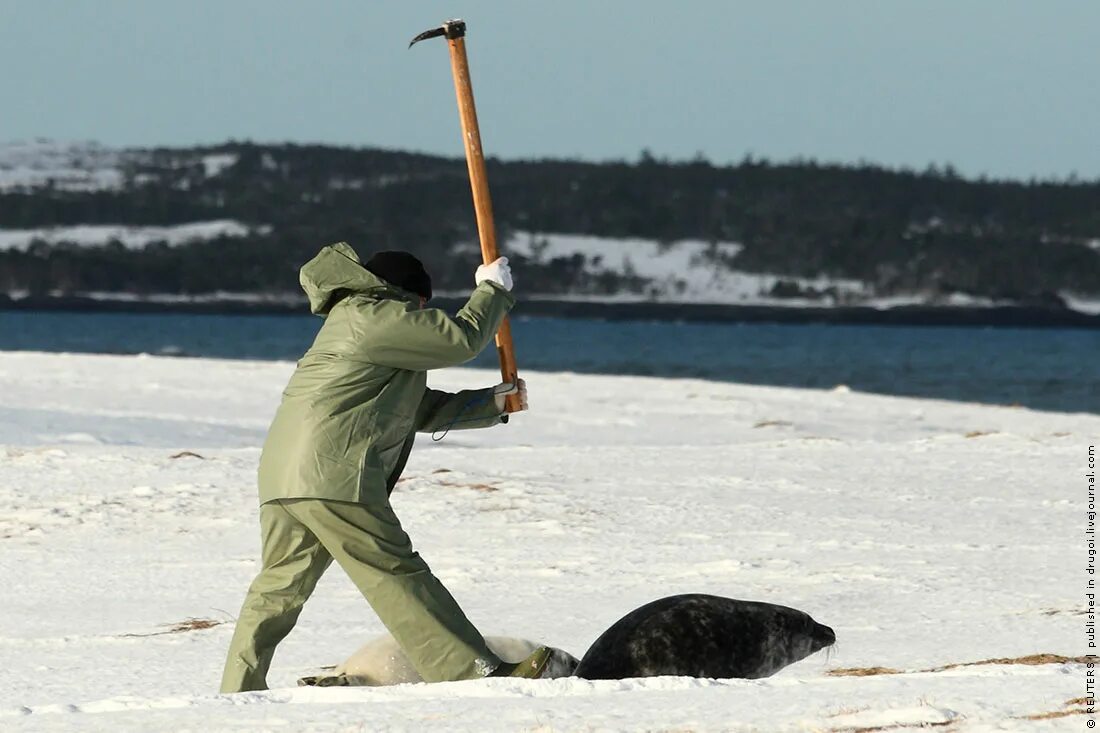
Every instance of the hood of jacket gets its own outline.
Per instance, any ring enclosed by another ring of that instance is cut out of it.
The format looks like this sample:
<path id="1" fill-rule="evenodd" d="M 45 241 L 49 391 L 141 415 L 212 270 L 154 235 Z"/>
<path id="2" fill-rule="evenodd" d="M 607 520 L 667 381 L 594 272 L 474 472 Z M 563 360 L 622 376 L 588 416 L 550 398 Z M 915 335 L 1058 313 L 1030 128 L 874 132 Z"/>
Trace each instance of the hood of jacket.
<path id="1" fill-rule="evenodd" d="M 300 283 L 309 300 L 311 312 L 325 317 L 340 298 L 350 293 L 359 293 L 378 298 L 386 298 L 417 302 L 419 297 L 383 280 L 366 269 L 355 251 L 344 241 L 325 247 L 300 269 Z"/>

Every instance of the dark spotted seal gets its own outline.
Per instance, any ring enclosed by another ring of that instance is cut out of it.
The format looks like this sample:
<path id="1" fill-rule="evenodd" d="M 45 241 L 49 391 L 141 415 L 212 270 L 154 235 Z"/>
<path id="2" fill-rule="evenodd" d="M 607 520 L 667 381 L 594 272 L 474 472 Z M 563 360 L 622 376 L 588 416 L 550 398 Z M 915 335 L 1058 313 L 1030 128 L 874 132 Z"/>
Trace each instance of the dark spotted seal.
<path id="1" fill-rule="evenodd" d="M 585 679 L 618 679 L 667 675 L 713 678 L 762 678 L 833 644 L 836 637 L 832 629 L 817 622 L 804 612 L 784 606 L 701 594 L 684 594 L 653 601 L 633 611 L 615 623 L 595 641 L 581 660 L 574 674 Z"/>

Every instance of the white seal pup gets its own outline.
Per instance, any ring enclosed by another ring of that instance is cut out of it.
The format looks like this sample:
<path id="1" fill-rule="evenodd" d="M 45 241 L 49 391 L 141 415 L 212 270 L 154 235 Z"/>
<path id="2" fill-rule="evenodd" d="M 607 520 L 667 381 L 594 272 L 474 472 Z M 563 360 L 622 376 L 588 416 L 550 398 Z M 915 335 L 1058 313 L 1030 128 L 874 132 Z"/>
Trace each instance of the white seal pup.
<path id="1" fill-rule="evenodd" d="M 708 678 L 762 678 L 833 644 L 836 637 L 832 629 L 819 623 L 802 611 L 784 606 L 701 594 L 685 594 L 668 597 L 646 604 L 628 614 L 610 627 L 592 644 L 575 671 L 576 676 L 588 679 L 619 679 L 668 675 Z"/>
<path id="2" fill-rule="evenodd" d="M 377 637 L 363 646 L 336 668 L 333 674 L 305 677 L 298 680 L 299 686 L 382 686 L 424 682 L 393 637 L 387 634 Z M 509 637 L 492 636 L 485 638 L 487 645 L 503 662 L 520 662 L 542 645 L 533 641 Z M 577 658 L 560 649 L 551 647 L 552 654 L 543 678 L 570 677 L 578 664 Z"/>

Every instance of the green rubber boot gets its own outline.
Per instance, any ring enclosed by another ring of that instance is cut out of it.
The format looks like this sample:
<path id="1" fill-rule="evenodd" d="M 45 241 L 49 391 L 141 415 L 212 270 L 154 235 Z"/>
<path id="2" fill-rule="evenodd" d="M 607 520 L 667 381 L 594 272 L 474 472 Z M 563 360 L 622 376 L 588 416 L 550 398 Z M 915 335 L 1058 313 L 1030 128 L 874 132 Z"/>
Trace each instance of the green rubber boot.
<path id="1" fill-rule="evenodd" d="M 510 677 L 534 679 L 541 678 L 546 671 L 551 655 L 551 650 L 547 647 L 541 646 L 520 662 L 514 663 L 504 662 L 491 673 L 489 677 Z"/>

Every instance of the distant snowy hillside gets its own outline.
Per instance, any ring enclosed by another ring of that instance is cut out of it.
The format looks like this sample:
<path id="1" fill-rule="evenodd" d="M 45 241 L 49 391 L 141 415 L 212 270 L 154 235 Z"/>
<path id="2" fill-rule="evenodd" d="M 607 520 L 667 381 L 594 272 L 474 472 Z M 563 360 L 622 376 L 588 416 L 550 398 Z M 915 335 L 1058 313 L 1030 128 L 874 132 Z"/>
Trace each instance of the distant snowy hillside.
<path id="1" fill-rule="evenodd" d="M 100 191 L 120 190 L 124 183 L 123 162 L 134 153 L 108 148 L 95 143 L 62 143 L 46 140 L 0 143 L 0 192 L 25 191 L 48 186 L 67 191 Z"/>
<path id="2" fill-rule="evenodd" d="M 664 244 L 652 240 L 633 238 L 621 239 L 581 235 L 516 232 L 505 244 L 504 251 L 524 256 L 537 263 L 547 263 L 560 258 L 583 257 L 585 272 L 593 277 L 607 272 L 626 278 L 639 278 L 647 282 L 640 291 L 575 297 L 603 300 L 744 304 L 781 304 L 788 305 L 827 304 L 864 298 L 869 294 L 866 284 L 853 280 L 835 280 L 823 277 L 812 279 L 786 277 L 782 275 L 751 273 L 731 269 L 728 263 L 743 249 L 740 244 L 729 242 L 710 243 L 697 240 L 683 240 Z M 772 294 L 780 281 L 792 283 L 805 293 L 818 293 L 820 297 L 776 298 Z"/>
<path id="3" fill-rule="evenodd" d="M 48 187 L 54 190 L 77 192 L 122 191 L 130 183 L 141 185 L 157 182 L 160 176 L 147 172 L 138 172 L 138 168 L 160 165 L 177 170 L 192 165 L 199 166 L 207 178 L 215 177 L 238 162 L 238 155 L 231 153 L 206 153 L 184 150 L 154 153 L 150 150 L 109 148 L 94 142 L 65 143 L 49 140 L 0 142 L 0 192 L 30 192 Z"/>
<path id="4" fill-rule="evenodd" d="M 986 308 L 1011 305 L 1077 319 L 1075 312 L 1100 314 L 1100 239 L 1087 185 L 1067 191 L 1014 183 L 962 182 L 884 171 L 791 165 L 734 167 L 606 164 L 495 161 L 505 203 L 497 211 L 502 250 L 514 258 L 518 294 L 532 300 L 815 308 L 931 306 Z M 235 143 L 189 148 L 114 149 L 91 142 L 30 141 L 0 144 L 0 295 L 111 296 L 110 288 L 127 283 L 117 300 L 148 292 L 187 301 L 187 294 L 232 293 L 279 299 L 299 294 L 292 267 L 323 245 L 345 238 L 366 255 L 374 248 L 412 249 L 429 261 L 440 294 L 462 295 L 467 285 L 466 267 L 478 258 L 464 160 L 399 152 L 312 145 Z M 187 246 L 226 237 L 240 240 L 240 246 L 197 253 Z M 157 241 L 178 249 L 169 253 L 147 247 Z M 115 241 L 134 254 L 102 250 Z M 951 186 L 965 186 L 970 198 L 955 195 Z M 24 256 L 35 240 L 48 245 Z M 241 260 L 250 261 L 249 275 L 242 275 Z M 819 195 L 830 190 L 832 205 Z"/>
<path id="5" fill-rule="evenodd" d="M 47 140 L 0 143 L 0 193 L 27 193 L 42 189 L 82 193 L 123 191 L 129 183 L 139 186 L 158 181 L 158 174 L 138 171 L 154 163 L 154 154 L 148 151 L 111 149 L 92 142 L 64 143 Z M 225 237 L 238 238 L 271 232 L 268 226 L 254 227 L 233 219 L 226 218 L 160 226 L 131 225 L 124 222 L 109 224 L 81 224 L 27 228 L 4 227 L 0 219 L 0 250 L 26 251 L 35 240 L 51 245 L 61 244 L 96 247 L 119 241 L 127 249 L 136 250 L 158 241 L 174 247 Z M 190 165 L 199 166 L 206 177 L 215 177 L 236 163 L 238 155 L 225 153 L 203 155 L 185 152 L 158 163 L 176 169 Z"/>
<path id="6" fill-rule="evenodd" d="M 529 293 L 527 298 L 611 302 L 704 303 L 711 304 L 784 306 L 791 307 L 848 305 L 886 309 L 899 306 L 935 304 L 953 306 L 988 307 L 999 304 L 994 299 L 971 296 L 963 293 L 936 294 L 918 293 L 902 296 L 876 296 L 872 285 L 858 280 L 826 277 L 805 278 L 779 274 L 754 273 L 735 269 L 730 264 L 743 247 L 739 243 L 686 240 L 664 243 L 638 238 L 613 238 L 582 235 L 526 232 L 514 232 L 503 245 L 503 253 L 517 255 L 532 263 L 544 265 L 563 259 L 581 258 L 584 273 L 593 279 L 608 273 L 623 281 L 637 279 L 645 283 L 641 287 L 612 293 Z M 1100 301 L 1063 294 L 1073 309 L 1088 313 L 1100 313 Z M 473 253 L 476 248 L 466 243 L 455 248 L 456 252 Z"/>
<path id="7" fill-rule="evenodd" d="M 163 242 L 171 246 L 177 246 L 224 237 L 246 237 L 252 230 L 247 226 L 234 220 L 219 220 L 160 227 L 143 227 L 116 225 L 85 225 L 36 229 L 0 229 L 0 250 L 10 249 L 25 250 L 35 241 L 41 241 L 51 244 L 65 243 L 83 246 L 102 246 L 116 240 L 129 249 L 139 249 L 155 242 Z"/>

